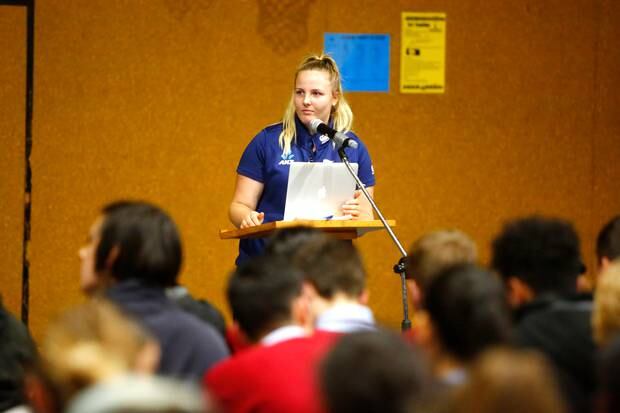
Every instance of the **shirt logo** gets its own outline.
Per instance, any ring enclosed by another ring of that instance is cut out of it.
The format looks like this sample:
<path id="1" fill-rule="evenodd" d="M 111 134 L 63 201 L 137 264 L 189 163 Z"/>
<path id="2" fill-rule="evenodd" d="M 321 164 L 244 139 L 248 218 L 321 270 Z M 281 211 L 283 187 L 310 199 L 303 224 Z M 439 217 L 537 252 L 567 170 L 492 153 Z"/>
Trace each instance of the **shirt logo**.
<path id="1" fill-rule="evenodd" d="M 319 138 L 320 142 L 323 143 L 327 142 L 329 139 L 330 138 L 326 135 L 321 135 Z"/>
<path id="2" fill-rule="evenodd" d="M 279 161 L 278 165 L 291 165 L 294 161 L 294 154 L 292 153 L 286 154 L 282 153 L 281 157 L 281 161 Z"/>

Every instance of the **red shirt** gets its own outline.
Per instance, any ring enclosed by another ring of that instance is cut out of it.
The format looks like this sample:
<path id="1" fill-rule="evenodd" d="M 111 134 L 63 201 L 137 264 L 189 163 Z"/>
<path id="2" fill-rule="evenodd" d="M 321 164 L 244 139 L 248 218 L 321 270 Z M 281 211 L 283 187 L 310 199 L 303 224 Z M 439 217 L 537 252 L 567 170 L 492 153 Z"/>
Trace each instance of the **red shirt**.
<path id="1" fill-rule="evenodd" d="M 323 412 L 318 379 L 318 366 L 323 357 L 341 334 L 328 332 L 316 332 L 312 336 L 287 340 L 270 346 L 257 346 L 235 355 L 212 368 L 204 378 L 203 385 L 215 404 L 227 413 L 257 412 L 272 413 L 314 413 Z"/>

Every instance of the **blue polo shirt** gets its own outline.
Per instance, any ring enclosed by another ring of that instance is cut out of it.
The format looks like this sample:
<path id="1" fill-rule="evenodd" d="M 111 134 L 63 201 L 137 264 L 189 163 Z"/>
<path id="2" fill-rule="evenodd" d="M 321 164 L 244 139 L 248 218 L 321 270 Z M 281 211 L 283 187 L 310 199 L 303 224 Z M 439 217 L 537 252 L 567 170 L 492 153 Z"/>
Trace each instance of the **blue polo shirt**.
<path id="1" fill-rule="evenodd" d="M 282 123 L 269 126 L 264 129 L 255 136 L 246 148 L 237 167 L 237 173 L 262 183 L 264 187 L 257 205 L 256 210 L 265 214 L 264 222 L 283 220 L 290 163 L 296 162 L 321 162 L 325 161 L 342 162 L 331 141 L 317 134 L 312 135 L 296 117 L 296 126 L 297 136 L 291 144 L 291 151 L 288 155 L 284 155 L 278 141 L 279 136 L 283 128 Z M 354 133 L 348 131 L 347 135 L 358 143 L 358 149 L 346 148 L 345 152 L 350 162 L 358 164 L 358 177 L 367 188 L 375 185 L 375 179 L 371 160 L 366 147 Z M 250 257 L 261 254 L 265 245 L 265 240 L 261 238 L 241 240 L 239 246 L 239 255 L 236 261 L 237 266 Z M 316 146 L 316 151 L 311 150 Z"/>

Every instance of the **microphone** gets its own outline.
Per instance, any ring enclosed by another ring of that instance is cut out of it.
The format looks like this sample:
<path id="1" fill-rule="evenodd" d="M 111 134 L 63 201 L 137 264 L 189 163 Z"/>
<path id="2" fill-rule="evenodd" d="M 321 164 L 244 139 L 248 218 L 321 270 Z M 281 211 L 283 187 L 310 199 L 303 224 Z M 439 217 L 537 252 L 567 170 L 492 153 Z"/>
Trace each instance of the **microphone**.
<path id="1" fill-rule="evenodd" d="M 315 118 L 310 123 L 310 130 L 313 135 L 318 132 L 324 135 L 326 135 L 335 142 L 337 148 L 341 148 L 342 146 L 349 147 L 354 149 L 358 147 L 358 143 L 344 134 L 335 130 L 327 125 L 319 119 Z"/>

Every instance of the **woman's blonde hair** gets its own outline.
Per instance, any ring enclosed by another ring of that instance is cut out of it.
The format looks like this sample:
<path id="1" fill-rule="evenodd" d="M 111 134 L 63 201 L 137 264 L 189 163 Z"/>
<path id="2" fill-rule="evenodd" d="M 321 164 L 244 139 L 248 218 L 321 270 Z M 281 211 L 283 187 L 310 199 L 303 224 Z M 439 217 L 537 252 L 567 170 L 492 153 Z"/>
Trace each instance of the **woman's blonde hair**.
<path id="1" fill-rule="evenodd" d="M 601 275 L 596 290 L 592 315 L 592 323 L 594 340 L 600 346 L 605 346 L 616 334 L 620 333 L 620 262 L 613 262 Z"/>
<path id="2" fill-rule="evenodd" d="M 331 109 L 330 116 L 333 122 L 333 128 L 341 132 L 345 133 L 350 130 L 353 120 L 353 113 L 343 94 L 340 73 L 337 64 L 333 58 L 325 54 L 313 55 L 306 57 L 298 67 L 295 73 L 293 89 L 289 103 L 283 115 L 283 129 L 279 137 L 279 142 L 284 154 L 290 154 L 291 142 L 296 138 L 295 107 L 295 82 L 300 72 L 314 70 L 323 71 L 328 72 L 332 88 L 332 93 L 337 97 L 337 101 Z"/>

